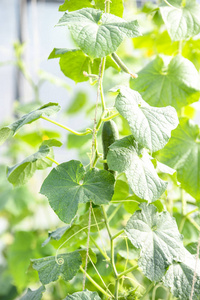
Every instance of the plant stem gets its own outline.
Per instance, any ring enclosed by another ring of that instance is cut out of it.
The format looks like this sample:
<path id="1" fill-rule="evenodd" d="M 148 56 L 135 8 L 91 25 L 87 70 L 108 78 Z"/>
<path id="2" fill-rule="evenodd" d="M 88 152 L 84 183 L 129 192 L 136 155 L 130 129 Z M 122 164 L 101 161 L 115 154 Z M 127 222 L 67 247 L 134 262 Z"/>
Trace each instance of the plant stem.
<path id="1" fill-rule="evenodd" d="M 106 289 L 107 291 L 108 289 L 108 291 L 111 295 L 113 298 L 114 296 L 108 288 L 105 283 L 103 279 L 95 265 L 90 257 L 89 255 L 89 257 L 90 261 L 92 265 L 100 279 Z"/>
<path id="2" fill-rule="evenodd" d="M 185 222 L 189 215 L 190 215 L 198 211 L 200 209 L 198 208 L 195 209 L 189 212 L 182 218 L 179 228 L 180 234 L 182 232 Z"/>
<path id="3" fill-rule="evenodd" d="M 107 215 L 104 207 L 102 204 L 103 216 L 104 214 L 105 223 L 110 240 L 111 252 L 111 263 L 116 280 L 115 285 L 115 300 L 118 300 L 118 294 L 119 280 L 118 275 L 115 264 L 114 255 L 115 254 L 114 251 L 114 238 L 112 236 L 109 225 Z M 121 235 L 121 232 L 120 233 Z M 118 234 L 119 236 L 119 233 Z"/>
<path id="4" fill-rule="evenodd" d="M 140 298 L 140 300 L 144 300 L 145 298 L 154 286 L 155 284 L 153 281 L 146 290 L 145 294 L 141 297 L 143 298 Z"/>
<path id="5" fill-rule="evenodd" d="M 93 280 L 87 272 L 86 273 L 82 266 L 80 266 L 80 269 L 82 273 L 84 273 L 87 278 L 100 292 L 110 299 L 111 297 L 111 295 L 106 292 L 103 288 L 96 283 L 97 282 Z"/>
<path id="6" fill-rule="evenodd" d="M 188 216 L 187 218 L 192 225 L 200 232 L 200 227 L 196 222 L 196 221 L 192 219 L 192 218 Z"/>
<path id="7" fill-rule="evenodd" d="M 59 163 L 53 159 L 47 156 L 46 158 L 53 162 L 54 163 L 58 165 L 59 165 Z"/>
<path id="8" fill-rule="evenodd" d="M 112 236 L 112 240 L 114 240 L 115 239 L 123 233 L 124 233 L 124 229 L 120 230 L 119 232 Z"/>
<path id="9" fill-rule="evenodd" d="M 108 117 L 102 119 L 102 121 L 105 121 L 103 122 L 108 121 L 118 116 L 119 115 L 120 115 L 118 112 Z"/>
<path id="10" fill-rule="evenodd" d="M 119 284 L 119 279 L 116 279 L 115 284 L 115 300 L 118 300 L 118 296 Z"/>
<path id="11" fill-rule="evenodd" d="M 105 253 L 104 252 L 94 239 L 91 235 L 90 238 L 92 242 L 93 242 L 96 247 L 102 255 L 103 257 L 104 255 L 104 258 L 108 261 L 110 261 L 110 257 L 107 257 L 109 256 Z"/>
<path id="12" fill-rule="evenodd" d="M 113 212 L 108 219 L 108 221 L 109 223 L 116 214 L 123 204 L 124 203 L 120 203 Z"/>
<path id="13" fill-rule="evenodd" d="M 187 203 L 184 196 L 184 191 L 185 190 L 181 189 L 181 195 L 182 209 L 182 215 L 185 216 L 186 215 L 186 211 Z"/>
<path id="14" fill-rule="evenodd" d="M 84 132 L 78 132 L 71 129 L 55 121 L 43 116 L 39 117 L 41 118 L 58 126 L 78 136 L 82 136 L 92 133 L 92 130 L 90 129 L 88 129 Z"/>
<path id="15" fill-rule="evenodd" d="M 118 279 L 122 278 L 123 276 L 129 273 L 138 268 L 138 265 L 134 265 L 136 266 L 133 266 L 128 269 L 127 269 L 118 275 Z"/>
<path id="16" fill-rule="evenodd" d="M 102 105 L 102 111 L 103 113 L 106 109 L 106 106 L 104 97 L 103 88 L 103 77 L 105 68 L 106 58 L 105 56 L 102 60 L 102 66 L 100 76 L 100 82 L 99 80 L 100 88 L 100 93 Z"/>

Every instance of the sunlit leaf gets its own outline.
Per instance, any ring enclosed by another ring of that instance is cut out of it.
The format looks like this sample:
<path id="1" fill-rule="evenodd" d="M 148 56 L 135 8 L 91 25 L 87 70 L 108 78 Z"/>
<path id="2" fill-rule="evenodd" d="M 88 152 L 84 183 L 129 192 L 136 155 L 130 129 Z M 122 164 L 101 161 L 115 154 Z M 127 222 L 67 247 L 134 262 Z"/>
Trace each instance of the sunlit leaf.
<path id="1" fill-rule="evenodd" d="M 68 26 L 73 38 L 80 48 L 88 55 L 93 58 L 98 58 L 106 56 L 114 52 L 119 46 L 125 38 L 129 38 L 134 37 L 140 35 L 137 21 L 126 21 L 123 19 L 113 15 L 104 13 L 100 10 L 89 8 L 82 9 L 74 12 L 65 13 L 63 17 L 59 21 L 58 26 Z"/>
<path id="2" fill-rule="evenodd" d="M 125 228 L 125 231 L 132 244 L 137 248 L 141 248 L 140 256 L 138 264 L 142 270 L 146 277 L 153 281 L 158 281 L 162 278 L 165 273 L 167 268 L 174 260 L 179 261 L 183 260 L 184 254 L 184 249 L 181 236 L 178 230 L 175 220 L 170 215 L 167 211 L 162 212 L 158 213 L 155 206 L 142 203 L 140 206 L 142 211 L 136 211 L 129 220 Z"/>
<path id="3" fill-rule="evenodd" d="M 117 141 L 110 146 L 107 157 L 107 162 L 110 169 L 116 171 L 120 172 L 125 172 L 128 182 L 131 188 L 136 195 L 142 199 L 150 201 L 154 201 L 158 199 L 162 195 L 166 188 L 167 183 L 161 180 L 158 176 L 156 172 L 149 156 L 145 149 L 139 147 L 133 136 L 129 136 L 124 138 Z"/>
<path id="4" fill-rule="evenodd" d="M 138 78 L 131 81 L 131 88 L 140 92 L 144 100 L 150 104 L 150 105 L 160 107 L 170 105 L 178 109 L 189 104 L 199 100 L 200 92 L 200 85 L 199 76 L 197 71 L 192 63 L 188 60 L 178 55 L 170 59 L 166 57 L 162 56 L 158 56 L 143 69 L 138 73 Z"/>
<path id="5" fill-rule="evenodd" d="M 177 176 L 178 180 L 181 184 L 182 188 L 184 189 L 196 199 L 200 201 L 200 180 L 199 182 L 200 174 L 200 131 L 199 127 L 186 118 L 182 118 L 178 127 L 172 132 L 172 136 L 169 142 L 164 149 L 160 150 L 159 154 L 159 160 L 170 167 L 177 170 Z"/>
<path id="6" fill-rule="evenodd" d="M 99 74 L 99 68 L 101 60 L 97 58 L 93 60 L 82 51 L 83 50 L 77 49 L 60 49 L 54 48 L 49 57 L 49 59 L 56 58 L 60 58 L 60 62 L 59 62 L 61 70 L 64 74 L 64 75 L 73 80 L 77 83 L 77 82 L 81 82 L 89 80 L 89 77 L 85 76 L 84 76 L 83 72 L 85 72 L 95 74 Z M 118 70 L 120 70 L 116 63 L 114 61 L 109 55 L 108 57 L 107 55 L 105 68 L 108 69 L 106 68 L 112 67 Z"/>
<path id="7" fill-rule="evenodd" d="M 60 106 L 56 103 L 48 103 L 33 111 L 25 115 L 21 118 L 15 122 L 10 125 L 3 127 L 0 130 L 0 144 L 3 144 L 7 138 L 15 134 L 23 125 L 32 123 L 34 121 L 38 119 L 42 116 L 46 115 L 47 116 L 54 114 L 60 110 Z"/>
<path id="8" fill-rule="evenodd" d="M 187 0 L 183 6 L 182 0 L 168 0 L 169 4 L 165 3 L 164 0 L 160 7 L 160 11 L 164 22 L 171 38 L 174 41 L 184 40 L 200 33 L 200 5 L 194 0 Z"/>
<path id="9" fill-rule="evenodd" d="M 134 91 L 127 87 L 120 87 L 118 91 L 119 93 L 116 99 L 115 105 L 120 114 L 128 121 L 131 131 L 136 141 L 141 145 L 145 147 L 154 152 L 164 147 L 168 141 L 171 135 L 171 131 L 177 127 L 178 123 L 178 119 L 177 114 L 174 108 L 169 106 L 161 108 L 153 107 L 149 105 L 143 100 L 141 96 L 138 92 Z"/>
<path id="10" fill-rule="evenodd" d="M 17 164 L 12 167 L 8 167 L 7 171 L 7 175 L 9 182 L 13 184 L 15 186 L 23 185 L 24 184 L 32 177 L 36 170 L 43 170 L 52 165 L 52 161 L 47 158 L 48 154 L 51 158 L 52 154 L 52 150 L 51 147 L 53 146 L 57 146 L 57 147 L 61 146 L 61 142 L 58 141 L 54 139 L 44 140 L 37 152 L 31 155 L 25 159 L 21 162 Z"/>
<path id="11" fill-rule="evenodd" d="M 199 300 L 200 280 L 200 260 L 198 260 L 196 265 L 196 260 L 195 256 L 192 256 L 189 252 L 185 250 L 185 252 L 184 259 L 180 262 L 175 262 L 170 266 L 169 267 L 166 274 L 163 279 L 164 284 L 171 289 L 172 294 L 178 299 L 183 300 L 188 300 L 190 297 L 193 283 L 193 279 L 195 270 L 196 270 L 196 279 L 194 287 L 193 295 L 192 299 L 195 300 Z"/>

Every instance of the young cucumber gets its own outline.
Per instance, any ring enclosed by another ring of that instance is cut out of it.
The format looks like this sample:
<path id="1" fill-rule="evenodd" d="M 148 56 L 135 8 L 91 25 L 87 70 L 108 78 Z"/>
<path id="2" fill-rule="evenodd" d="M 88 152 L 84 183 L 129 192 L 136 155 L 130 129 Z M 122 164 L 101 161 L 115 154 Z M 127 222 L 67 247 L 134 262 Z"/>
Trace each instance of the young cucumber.
<path id="1" fill-rule="evenodd" d="M 102 139 L 103 153 L 104 157 L 102 158 L 106 159 L 107 158 L 107 154 L 109 149 L 109 146 L 116 141 L 119 137 L 118 130 L 117 126 L 113 120 L 109 120 L 109 121 L 104 122 L 102 132 Z M 108 170 L 108 167 L 107 163 L 104 163 L 104 169 L 107 170 Z M 115 172 L 111 170 L 109 170 L 111 173 L 115 175 Z"/>

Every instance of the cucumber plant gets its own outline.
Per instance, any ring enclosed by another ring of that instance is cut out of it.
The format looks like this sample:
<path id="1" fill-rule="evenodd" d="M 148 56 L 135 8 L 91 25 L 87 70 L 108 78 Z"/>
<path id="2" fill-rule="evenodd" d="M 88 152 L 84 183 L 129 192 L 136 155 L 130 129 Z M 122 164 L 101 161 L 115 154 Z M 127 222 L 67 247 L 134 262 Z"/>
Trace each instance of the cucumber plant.
<path id="1" fill-rule="evenodd" d="M 97 97 L 94 109 L 94 123 L 92 127 L 80 132 L 74 130 L 50 118 L 52 114 L 56 113 L 61 109 L 57 103 L 50 102 L 23 116 L 13 123 L 0 129 L 0 139 L 1 143 L 14 134 L 24 125 L 43 119 L 65 129 L 78 138 L 82 136 L 90 136 L 89 165 L 77 160 L 72 160 L 59 163 L 54 159 L 52 147 L 61 147 L 61 142 L 55 139 L 44 140 L 38 151 L 7 170 L 7 178 L 15 187 L 24 184 L 32 177 L 36 170 L 42 170 L 55 165 L 42 184 L 40 193 L 46 196 L 51 207 L 65 225 L 50 233 L 43 246 L 52 241 L 56 249 L 55 255 L 32 259 L 32 268 L 37 271 L 42 286 L 33 291 L 29 289 L 22 299 L 41 299 L 47 285 L 58 280 L 71 281 L 68 285 L 70 293 L 65 295 L 65 300 L 85 299 L 89 300 L 112 299 L 200 299 L 200 267 L 199 254 L 200 238 L 197 244 L 200 227 L 198 216 L 200 197 L 200 146 L 200 129 L 189 119 L 190 113 L 189 105 L 199 100 L 200 86 L 198 70 L 200 61 L 198 57 L 191 57 L 187 50 L 190 46 L 195 51 L 198 39 L 192 38 L 200 32 L 200 7 L 195 0 L 164 0 L 158 5 L 146 5 L 142 10 L 150 15 L 153 26 L 150 32 L 141 35 L 142 26 L 135 20 L 123 20 L 123 0 L 67 1 L 58 10 L 66 11 L 57 24 L 68 28 L 77 46 L 75 49 L 54 49 L 48 59 L 59 58 L 62 72 L 77 83 L 89 80 L 90 84 L 97 86 Z M 126 38 L 133 39 L 134 49 L 149 50 L 153 58 L 136 75 L 115 52 Z M 110 91 L 115 98 L 114 106 L 108 106 L 109 101 L 104 89 L 105 78 L 108 67 L 113 67 L 115 73 L 124 72 L 129 76 L 129 83 L 111 86 Z M 118 121 L 128 123 L 129 133 L 118 136 L 117 127 Z M 190 238 L 187 231 L 190 226 L 197 231 L 196 240 Z M 162 48 L 158 41 L 166 35 L 167 47 Z M 103 154 L 99 145 L 99 134 L 102 134 Z M 153 35 L 156 42 L 151 46 Z"/>

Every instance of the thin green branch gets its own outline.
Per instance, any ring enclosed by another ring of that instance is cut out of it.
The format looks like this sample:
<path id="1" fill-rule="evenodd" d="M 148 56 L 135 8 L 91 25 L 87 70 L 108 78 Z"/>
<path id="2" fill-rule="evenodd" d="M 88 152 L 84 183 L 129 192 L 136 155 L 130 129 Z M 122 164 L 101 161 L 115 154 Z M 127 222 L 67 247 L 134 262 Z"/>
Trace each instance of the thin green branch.
<path id="1" fill-rule="evenodd" d="M 111 295 L 109 294 L 100 286 L 93 280 L 87 272 L 86 273 L 82 266 L 80 266 L 80 269 L 83 274 L 85 274 L 86 278 L 97 288 L 100 292 L 110 299 L 111 297 Z"/>
<path id="2" fill-rule="evenodd" d="M 145 294 L 141 297 L 143 298 L 140 298 L 140 300 L 144 300 L 147 295 L 148 295 L 151 290 L 155 285 L 155 284 L 153 281 L 146 290 Z"/>
<path id="3" fill-rule="evenodd" d="M 102 209 L 105 221 L 105 223 L 107 230 L 110 240 L 111 250 L 111 261 L 112 267 L 116 278 L 117 280 L 118 275 L 115 264 L 114 257 L 114 240 L 111 233 L 109 225 L 107 215 L 104 207 L 102 204 Z"/>
<path id="4" fill-rule="evenodd" d="M 121 230 L 110 238 L 113 240 L 115 239 L 123 233 L 124 233 L 124 229 Z"/>
<path id="5" fill-rule="evenodd" d="M 102 111 L 103 113 L 106 109 L 106 106 L 104 97 L 103 88 L 103 77 L 105 68 L 106 58 L 105 56 L 102 60 L 102 66 L 100 76 L 99 82 L 100 84 L 99 89 L 100 87 L 100 92 L 102 107 Z"/>
<path id="6" fill-rule="evenodd" d="M 47 156 L 46 158 L 53 162 L 54 163 L 58 165 L 59 165 L 59 163 L 53 159 Z"/>
<path id="7" fill-rule="evenodd" d="M 163 0 L 169 7 L 178 9 L 179 8 L 175 7 L 168 2 L 167 0 Z"/>
<path id="8" fill-rule="evenodd" d="M 102 118 L 102 121 L 105 121 L 103 122 L 108 121 L 120 115 L 119 112 L 116 113 L 108 117 L 104 118 Z"/>
<path id="9" fill-rule="evenodd" d="M 187 218 L 192 225 L 200 232 L 200 227 L 194 219 L 192 219 L 189 215 Z"/>
<path id="10" fill-rule="evenodd" d="M 108 219 L 109 224 L 112 219 L 116 214 L 123 204 L 124 203 L 120 203 L 113 212 Z"/>
<path id="11" fill-rule="evenodd" d="M 110 294 L 113 298 L 114 296 L 108 288 L 103 279 L 95 265 L 90 257 L 89 255 L 89 258 L 92 265 L 99 277 L 102 283 L 106 289 Z"/>
<path id="12" fill-rule="evenodd" d="M 104 258 L 108 261 L 110 261 L 110 257 L 108 257 L 108 256 L 101 248 L 97 243 L 93 237 L 91 235 L 90 238 L 93 243 L 102 255 L 103 257 L 104 255 Z"/>
<path id="13" fill-rule="evenodd" d="M 102 245 L 103 251 L 104 251 L 106 260 L 109 260 L 110 262 L 110 259 L 107 254 L 104 244 L 100 231 L 97 221 L 93 208 L 92 207 L 92 211 L 93 217 L 95 221 L 95 223 L 97 227 L 99 237 Z"/>
<path id="14" fill-rule="evenodd" d="M 136 266 L 133 266 L 128 269 L 127 269 L 119 274 L 118 277 L 118 279 L 122 278 L 123 276 L 133 271 L 134 269 L 135 271 L 138 267 L 138 265 L 134 265 Z"/>
<path id="15" fill-rule="evenodd" d="M 88 129 L 84 132 L 78 132 L 71 129 L 55 121 L 43 116 L 39 117 L 41 118 L 58 126 L 78 136 L 82 136 L 87 135 L 92 133 L 92 130 L 90 129 Z"/>

